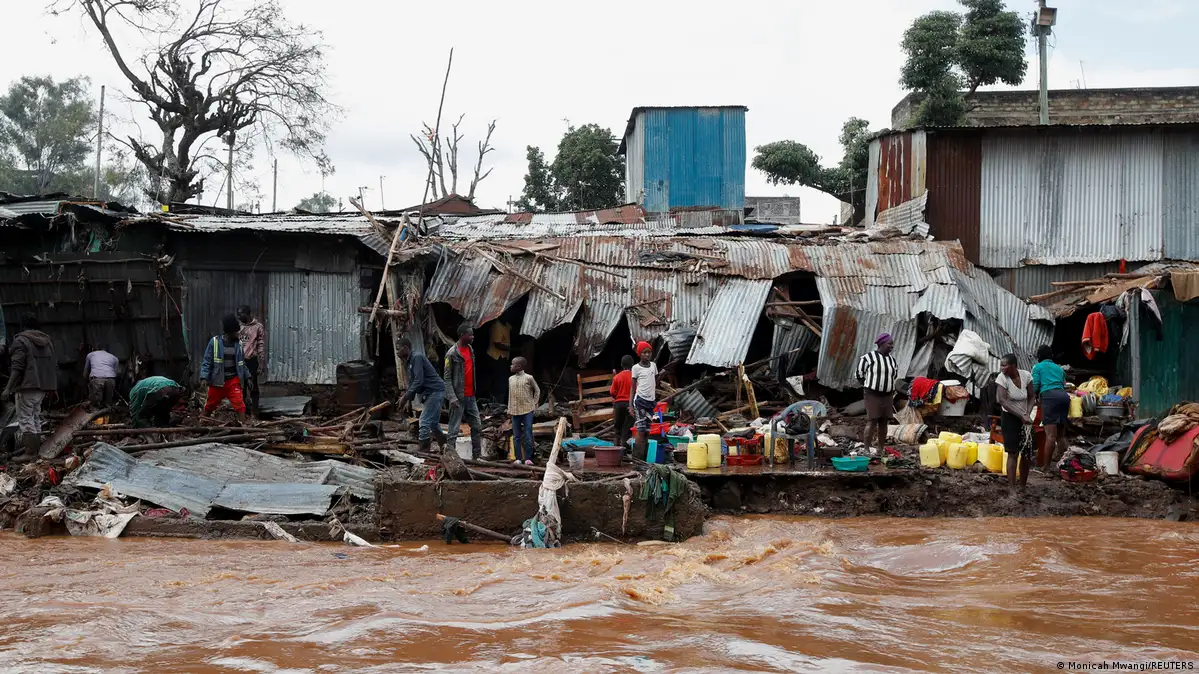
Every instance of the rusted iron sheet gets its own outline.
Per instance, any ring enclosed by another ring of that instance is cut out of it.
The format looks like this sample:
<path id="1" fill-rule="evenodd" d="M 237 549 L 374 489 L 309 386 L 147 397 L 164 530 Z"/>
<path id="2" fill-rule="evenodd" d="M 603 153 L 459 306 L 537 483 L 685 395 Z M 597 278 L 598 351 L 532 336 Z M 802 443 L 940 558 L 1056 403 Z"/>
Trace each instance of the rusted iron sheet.
<path id="1" fill-rule="evenodd" d="M 628 279 L 585 268 L 580 268 L 580 284 L 583 290 L 584 302 L 582 316 L 576 336 L 576 352 L 581 366 L 585 364 L 601 352 L 609 337 L 620 321 L 627 306 L 631 305 Z"/>
<path id="2" fill-rule="evenodd" d="M 930 232 L 937 241 L 960 241 L 967 258 L 975 264 L 979 264 L 979 237 L 982 153 L 981 136 L 976 134 L 934 134 L 928 138 L 928 164 L 927 168 L 928 200 L 925 217 L 930 226 Z"/>
<path id="3" fill-rule="evenodd" d="M 899 367 L 899 376 L 905 377 L 914 352 L 917 335 L 917 322 L 909 317 L 917 296 L 897 288 L 867 286 L 865 292 L 857 295 L 847 294 L 829 279 L 817 278 L 816 282 L 823 304 L 823 334 L 817 371 L 818 378 L 822 384 L 840 389 L 860 387 L 856 377 L 856 366 L 859 358 L 874 348 L 874 341 L 880 333 L 892 334 L 895 342 L 894 356 Z"/>
<path id="4" fill-rule="evenodd" d="M 101 415 L 103 410 L 93 411 L 82 405 L 74 408 L 47 439 L 43 441 L 39 451 L 39 457 L 44 460 L 50 460 L 58 457 L 69 444 L 74 433 L 84 428 L 94 419 Z"/>
<path id="5" fill-rule="evenodd" d="M 446 303 L 458 311 L 466 322 L 475 325 L 481 325 L 494 319 L 522 297 L 533 287 L 527 280 L 514 274 L 496 272 L 493 261 L 472 251 L 456 259 L 445 259 L 435 273 L 426 296 L 426 303 Z M 545 267 L 530 256 L 517 256 L 507 261 L 497 260 L 507 268 L 520 275 L 536 280 Z"/>

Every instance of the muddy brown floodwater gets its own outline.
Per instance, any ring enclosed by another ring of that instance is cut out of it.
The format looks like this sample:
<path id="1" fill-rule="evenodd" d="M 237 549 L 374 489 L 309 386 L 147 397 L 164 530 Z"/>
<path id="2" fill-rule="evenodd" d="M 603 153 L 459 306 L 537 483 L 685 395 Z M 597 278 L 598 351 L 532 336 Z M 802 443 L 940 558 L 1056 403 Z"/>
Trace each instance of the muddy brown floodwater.
<path id="1" fill-rule="evenodd" d="M 517 551 L 497 545 L 446 546 L 439 542 L 381 549 L 257 542 L 0 538 L 0 668 L 4 671 L 132 672 L 565 671 L 1056 671 L 1056 662 L 1189 660 L 1199 669 L 1199 524 L 1108 519 L 894 519 L 718 518 L 708 523 L 705 535 L 675 546 L 576 545 L 556 551 Z"/>

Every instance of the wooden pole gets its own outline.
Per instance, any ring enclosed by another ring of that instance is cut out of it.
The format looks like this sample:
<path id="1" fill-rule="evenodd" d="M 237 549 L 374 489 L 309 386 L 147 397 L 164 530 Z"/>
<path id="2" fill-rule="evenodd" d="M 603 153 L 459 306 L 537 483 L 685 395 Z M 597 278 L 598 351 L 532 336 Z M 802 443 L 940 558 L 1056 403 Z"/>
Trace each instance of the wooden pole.
<path id="1" fill-rule="evenodd" d="M 491 538 L 509 543 L 511 542 L 512 537 L 475 525 L 464 520 L 459 520 L 459 523 L 466 529 L 481 535 L 487 536 Z M 438 521 L 443 521 L 448 518 L 445 515 L 438 513 L 436 517 Z"/>

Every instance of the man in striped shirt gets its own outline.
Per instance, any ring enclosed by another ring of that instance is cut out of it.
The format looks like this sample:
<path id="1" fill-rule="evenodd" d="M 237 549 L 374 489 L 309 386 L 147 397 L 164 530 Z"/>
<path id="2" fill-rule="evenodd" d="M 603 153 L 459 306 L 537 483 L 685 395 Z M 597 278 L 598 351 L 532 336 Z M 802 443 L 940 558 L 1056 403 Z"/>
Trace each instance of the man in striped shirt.
<path id="1" fill-rule="evenodd" d="M 896 360 L 891 354 L 894 345 L 891 335 L 883 333 L 876 340 L 876 350 L 861 356 L 857 366 L 857 378 L 862 382 L 864 399 L 867 413 L 867 422 L 862 441 L 870 445 L 873 430 L 878 443 L 877 447 L 881 451 L 886 445 L 887 426 L 894 414 L 895 383 L 898 376 L 898 368 Z"/>

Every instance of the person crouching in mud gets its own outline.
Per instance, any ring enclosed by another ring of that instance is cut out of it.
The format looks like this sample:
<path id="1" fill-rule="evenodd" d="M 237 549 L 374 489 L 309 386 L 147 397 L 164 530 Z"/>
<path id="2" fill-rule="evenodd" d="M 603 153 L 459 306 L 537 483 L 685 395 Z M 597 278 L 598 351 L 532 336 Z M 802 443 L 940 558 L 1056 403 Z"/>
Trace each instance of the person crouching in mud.
<path id="1" fill-rule="evenodd" d="M 634 447 L 634 457 L 642 461 L 646 460 L 648 452 L 648 438 L 656 397 L 656 386 L 659 375 L 658 367 L 652 360 L 652 346 L 645 341 L 637 343 L 636 350 L 640 362 L 631 368 L 631 378 L 635 393 L 632 397 L 630 405 L 630 412 L 636 421 L 637 435 Z"/>

